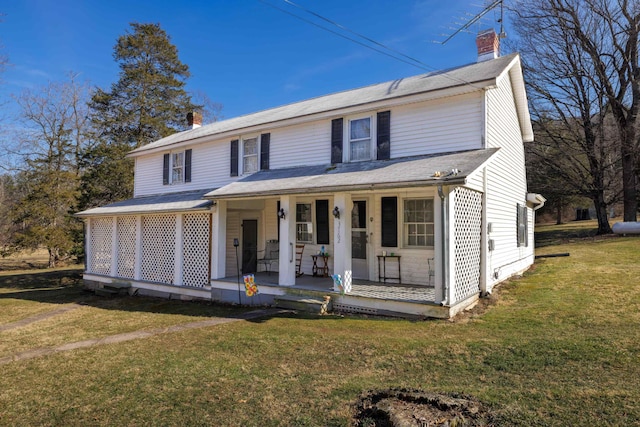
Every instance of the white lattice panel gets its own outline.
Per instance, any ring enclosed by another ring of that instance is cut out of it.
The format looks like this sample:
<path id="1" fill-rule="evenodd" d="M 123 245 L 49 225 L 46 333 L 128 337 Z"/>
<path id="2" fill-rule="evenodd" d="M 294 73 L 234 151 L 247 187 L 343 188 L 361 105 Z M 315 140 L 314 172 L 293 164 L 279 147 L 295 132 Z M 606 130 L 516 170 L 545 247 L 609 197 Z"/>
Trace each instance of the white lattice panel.
<path id="1" fill-rule="evenodd" d="M 133 279 L 135 270 L 135 261 L 136 217 L 130 216 L 125 216 L 117 218 L 117 241 L 118 245 L 117 268 L 117 276 L 119 277 Z"/>
<path id="2" fill-rule="evenodd" d="M 99 274 L 109 275 L 110 273 L 112 259 L 112 236 L 113 218 L 109 217 L 98 217 L 90 220 L 89 258 L 87 265 L 88 272 Z"/>
<path id="3" fill-rule="evenodd" d="M 203 287 L 208 283 L 209 279 L 210 247 L 210 214 L 199 213 L 197 214 L 185 214 L 183 217 L 183 285 L 190 286 Z"/>
<path id="4" fill-rule="evenodd" d="M 480 291 L 481 254 L 482 210 L 482 194 L 478 192 L 464 188 L 459 187 L 454 190 L 455 197 L 454 216 L 455 270 L 454 296 L 455 301 L 459 301 Z"/>
<path id="5" fill-rule="evenodd" d="M 176 222 L 176 215 L 165 214 L 165 215 L 142 216 L 142 244 L 141 267 L 141 280 L 170 284 L 174 284 L 175 254 Z"/>

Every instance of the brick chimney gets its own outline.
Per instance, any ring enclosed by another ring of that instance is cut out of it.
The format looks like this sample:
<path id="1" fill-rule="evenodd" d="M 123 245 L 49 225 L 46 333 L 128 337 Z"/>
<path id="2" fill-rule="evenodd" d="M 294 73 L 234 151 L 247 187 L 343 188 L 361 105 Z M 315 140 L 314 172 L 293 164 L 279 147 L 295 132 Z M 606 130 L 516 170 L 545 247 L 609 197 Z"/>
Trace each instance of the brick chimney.
<path id="1" fill-rule="evenodd" d="M 499 57 L 499 38 L 493 29 L 490 29 L 479 32 L 477 36 L 476 41 L 478 55 L 477 62 L 481 62 L 493 59 Z"/>
<path id="2" fill-rule="evenodd" d="M 202 126 L 202 114 L 198 112 L 189 112 L 187 115 L 188 128 L 193 129 L 198 128 Z"/>

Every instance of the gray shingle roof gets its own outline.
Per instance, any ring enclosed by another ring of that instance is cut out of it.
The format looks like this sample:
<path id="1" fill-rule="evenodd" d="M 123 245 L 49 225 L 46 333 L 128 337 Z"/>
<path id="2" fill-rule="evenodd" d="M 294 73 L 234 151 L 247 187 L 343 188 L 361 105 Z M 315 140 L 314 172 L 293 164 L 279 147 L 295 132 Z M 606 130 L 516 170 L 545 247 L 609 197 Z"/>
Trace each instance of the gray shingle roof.
<path id="1" fill-rule="evenodd" d="M 289 168 L 258 172 L 206 194 L 205 197 L 213 199 L 224 199 L 287 194 L 315 193 L 409 187 L 441 184 L 463 184 L 468 176 L 483 165 L 497 152 L 498 148 L 464 151 L 462 152 L 403 158 L 381 161 L 361 162 Z M 434 176 L 435 172 L 444 172 L 444 176 L 438 177 Z M 449 174 L 454 169 L 459 172 Z"/>
<path id="2" fill-rule="evenodd" d="M 177 133 L 141 147 L 131 152 L 133 154 L 200 138 L 228 132 L 239 131 L 249 127 L 269 124 L 284 120 L 337 110 L 344 108 L 413 95 L 459 86 L 489 81 L 498 77 L 514 59 L 518 54 L 512 54 L 496 59 L 467 65 L 443 71 L 434 72 L 373 85 L 323 96 L 214 123 L 197 128 Z"/>
<path id="3" fill-rule="evenodd" d="M 130 199 L 95 208 L 90 209 L 74 214 L 81 217 L 86 216 L 113 215 L 148 213 L 173 212 L 181 211 L 206 209 L 212 205 L 212 201 L 203 199 L 204 195 L 212 191 L 212 189 L 173 193 L 135 198 Z"/>

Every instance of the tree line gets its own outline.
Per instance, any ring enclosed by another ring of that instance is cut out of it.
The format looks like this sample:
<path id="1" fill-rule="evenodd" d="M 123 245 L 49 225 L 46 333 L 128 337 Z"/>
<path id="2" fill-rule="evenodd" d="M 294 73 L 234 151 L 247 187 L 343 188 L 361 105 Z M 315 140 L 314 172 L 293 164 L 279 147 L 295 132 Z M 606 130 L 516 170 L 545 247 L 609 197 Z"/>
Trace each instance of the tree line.
<path id="1" fill-rule="evenodd" d="M 13 98 L 20 110 L 20 131 L 10 136 L 5 145 L 3 172 L 0 179 L 0 251 L 5 255 L 24 249 L 46 248 L 49 254 L 49 267 L 55 267 L 60 261 L 83 252 L 83 236 L 82 223 L 72 216 L 74 212 L 133 197 L 133 162 L 124 156 L 131 150 L 185 129 L 187 112 L 203 111 L 207 121 L 215 121 L 222 108 L 202 94 L 189 94 L 184 87 L 190 75 L 188 66 L 180 61 L 177 50 L 164 30 L 157 24 L 131 23 L 128 31 L 117 39 L 112 56 L 120 68 L 118 80 L 107 89 L 93 88 L 79 81 L 76 74 L 70 73 L 66 82 L 52 82 L 38 90 L 27 90 Z"/>

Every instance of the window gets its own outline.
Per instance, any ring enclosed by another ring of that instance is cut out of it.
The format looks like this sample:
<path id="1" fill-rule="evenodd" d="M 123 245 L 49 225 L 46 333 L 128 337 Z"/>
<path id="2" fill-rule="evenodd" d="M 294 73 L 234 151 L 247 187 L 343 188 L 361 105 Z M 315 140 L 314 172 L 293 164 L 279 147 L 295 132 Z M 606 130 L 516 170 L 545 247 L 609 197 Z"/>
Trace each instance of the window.
<path id="1" fill-rule="evenodd" d="M 312 212 L 312 208 L 310 203 L 298 203 L 296 206 L 296 238 L 297 242 L 304 243 L 313 243 L 313 233 Z"/>
<path id="2" fill-rule="evenodd" d="M 517 207 L 517 247 L 528 246 L 528 219 L 527 206 L 518 204 Z"/>
<path id="3" fill-rule="evenodd" d="M 170 185 L 191 182 L 191 168 L 192 150 L 189 149 L 184 151 L 168 153 L 164 154 L 163 159 L 163 185 Z"/>
<path id="4" fill-rule="evenodd" d="M 172 153 L 171 160 L 172 158 L 171 168 L 172 166 L 171 183 L 173 184 L 182 183 L 184 180 L 184 152 L 180 152 L 178 153 Z"/>
<path id="5" fill-rule="evenodd" d="M 365 118 L 361 118 L 349 121 L 349 143 L 350 161 L 363 161 L 372 159 L 371 152 L 371 120 L 370 116 Z"/>
<path id="6" fill-rule="evenodd" d="M 243 166 L 242 173 L 247 174 L 255 172 L 258 170 L 258 139 L 256 137 L 243 140 L 242 149 L 243 147 Z"/>
<path id="7" fill-rule="evenodd" d="M 432 247 L 434 244 L 434 226 L 433 222 L 434 212 L 434 204 L 433 199 L 408 199 L 404 201 L 404 242 L 406 247 Z"/>

